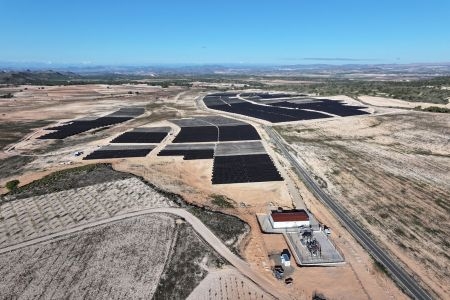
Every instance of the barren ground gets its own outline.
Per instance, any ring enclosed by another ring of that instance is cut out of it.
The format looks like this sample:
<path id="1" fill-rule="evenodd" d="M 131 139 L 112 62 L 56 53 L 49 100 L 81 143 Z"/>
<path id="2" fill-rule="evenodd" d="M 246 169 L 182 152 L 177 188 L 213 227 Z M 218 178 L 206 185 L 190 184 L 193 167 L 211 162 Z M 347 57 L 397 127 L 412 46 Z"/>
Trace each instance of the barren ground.
<path id="1" fill-rule="evenodd" d="M 408 108 L 414 108 L 420 105 L 423 109 L 424 108 L 432 106 L 443 107 L 450 108 L 450 103 L 446 104 L 439 104 L 419 102 L 410 102 L 402 100 L 390 98 L 375 96 L 359 96 L 358 98 L 363 102 L 370 105 L 377 106 L 391 107 Z"/>
<path id="2" fill-rule="evenodd" d="M 357 221 L 370 231 L 375 238 L 379 240 L 441 297 L 445 298 L 449 295 L 450 275 L 448 249 L 450 194 L 449 176 L 450 172 L 450 117 L 445 114 L 411 112 L 403 114 L 349 118 L 289 126 L 283 126 L 277 128 L 289 142 L 293 144 L 298 154 L 309 166 L 314 174 L 326 182 L 328 190 L 342 205 L 346 207 Z"/>
<path id="3" fill-rule="evenodd" d="M 212 299 L 240 299 L 244 300 L 257 299 L 273 299 L 273 297 L 262 290 L 247 278 L 242 276 L 235 268 L 225 268 L 209 273 L 206 277 L 187 298 L 189 300 L 196 300 L 203 299 L 207 300 Z"/>

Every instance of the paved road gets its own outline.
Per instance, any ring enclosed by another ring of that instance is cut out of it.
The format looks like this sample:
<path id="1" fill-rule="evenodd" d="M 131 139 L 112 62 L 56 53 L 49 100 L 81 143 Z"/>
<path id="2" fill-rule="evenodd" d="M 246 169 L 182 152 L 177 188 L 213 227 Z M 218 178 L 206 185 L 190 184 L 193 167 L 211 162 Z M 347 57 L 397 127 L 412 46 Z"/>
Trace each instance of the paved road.
<path id="1" fill-rule="evenodd" d="M 432 299 L 432 297 L 402 268 L 379 246 L 353 221 L 346 210 L 335 202 L 330 196 L 323 191 L 297 159 L 287 148 L 284 141 L 276 131 L 272 128 L 265 126 L 266 131 L 295 169 L 298 175 L 302 178 L 306 185 L 316 197 L 328 206 L 346 228 L 363 246 L 373 257 L 385 267 L 397 283 L 411 296 L 416 299 Z"/>
<path id="2" fill-rule="evenodd" d="M 167 213 L 176 215 L 182 218 L 191 225 L 202 238 L 215 250 L 232 265 L 240 271 L 243 275 L 247 277 L 266 292 L 278 299 L 285 299 L 286 295 L 279 295 L 278 288 L 273 285 L 270 281 L 258 273 L 251 269 L 250 265 L 230 251 L 214 233 L 210 230 L 196 217 L 184 209 L 178 208 L 153 208 L 124 214 L 86 224 L 38 238 L 0 249 L 0 254 L 16 250 L 25 247 L 44 242 L 61 238 L 66 235 L 82 231 L 86 229 L 133 217 L 156 213 Z"/>

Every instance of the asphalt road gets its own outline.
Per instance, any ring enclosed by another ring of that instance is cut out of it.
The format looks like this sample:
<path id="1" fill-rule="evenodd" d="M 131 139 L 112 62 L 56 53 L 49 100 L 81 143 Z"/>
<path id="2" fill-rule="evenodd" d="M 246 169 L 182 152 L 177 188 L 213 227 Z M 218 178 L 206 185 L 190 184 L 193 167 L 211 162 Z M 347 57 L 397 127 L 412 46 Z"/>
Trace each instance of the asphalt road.
<path id="1" fill-rule="evenodd" d="M 290 161 L 296 172 L 303 180 L 312 193 L 321 201 L 329 207 L 342 224 L 361 244 L 377 261 L 383 265 L 397 283 L 404 289 L 407 294 L 415 299 L 432 299 L 432 297 L 401 267 L 396 263 L 394 259 L 387 254 L 368 234 L 352 220 L 347 211 L 333 200 L 329 195 L 325 193 L 298 160 L 295 156 L 291 154 L 286 146 L 285 141 L 281 138 L 279 134 L 269 127 L 265 126 L 266 131 L 286 158 Z"/>

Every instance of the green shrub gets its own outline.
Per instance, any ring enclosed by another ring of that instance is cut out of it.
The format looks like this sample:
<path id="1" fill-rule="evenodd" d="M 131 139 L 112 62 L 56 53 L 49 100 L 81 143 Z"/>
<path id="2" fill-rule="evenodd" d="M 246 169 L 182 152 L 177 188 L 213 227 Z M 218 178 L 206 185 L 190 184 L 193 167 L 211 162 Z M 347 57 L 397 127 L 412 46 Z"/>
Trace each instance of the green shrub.
<path id="1" fill-rule="evenodd" d="M 218 195 L 214 194 L 210 196 L 212 199 L 211 201 L 213 204 L 222 208 L 234 208 L 234 206 L 231 199 L 229 199 L 226 197 L 222 195 Z"/>
<path id="2" fill-rule="evenodd" d="M 20 183 L 19 180 L 11 180 L 6 183 L 6 188 L 10 191 L 15 190 L 19 184 Z"/>

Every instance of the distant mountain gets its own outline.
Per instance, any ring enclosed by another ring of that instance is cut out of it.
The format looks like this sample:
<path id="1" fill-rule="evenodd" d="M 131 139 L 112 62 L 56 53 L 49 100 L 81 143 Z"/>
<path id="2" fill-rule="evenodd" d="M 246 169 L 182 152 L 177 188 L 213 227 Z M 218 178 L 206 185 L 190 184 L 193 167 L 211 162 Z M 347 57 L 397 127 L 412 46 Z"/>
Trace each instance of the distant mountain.
<path id="1" fill-rule="evenodd" d="M 0 73 L 0 84 L 22 84 L 26 83 L 35 84 L 64 84 L 64 82 L 77 81 L 89 82 L 96 81 L 109 83 L 147 78 L 164 78 L 182 76 L 192 77 L 205 75 L 222 76 L 262 76 L 285 77 L 312 77 L 346 79 L 385 80 L 401 80 L 424 79 L 442 76 L 450 76 L 450 63 L 420 64 L 349 64 L 341 65 L 319 64 L 291 65 L 246 65 L 240 64 L 190 65 L 122 66 L 69 65 L 52 65 L 52 71 L 30 63 L 34 68 L 30 69 L 22 69 L 23 65 L 5 64 L 0 63 L 0 71 L 3 67 L 4 71 Z"/>
<path id="2" fill-rule="evenodd" d="M 17 72 L 13 71 L 0 71 L 0 84 L 12 84 L 16 85 L 23 84 L 30 84 L 37 85 L 41 84 L 43 85 L 49 82 L 61 82 L 59 83 L 69 82 L 72 80 L 78 80 L 82 78 L 81 76 L 75 73 L 71 72 L 59 72 L 50 70 L 46 71 L 32 71 L 29 70 L 25 71 L 21 71 Z"/>

